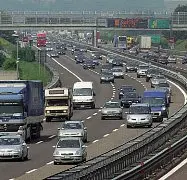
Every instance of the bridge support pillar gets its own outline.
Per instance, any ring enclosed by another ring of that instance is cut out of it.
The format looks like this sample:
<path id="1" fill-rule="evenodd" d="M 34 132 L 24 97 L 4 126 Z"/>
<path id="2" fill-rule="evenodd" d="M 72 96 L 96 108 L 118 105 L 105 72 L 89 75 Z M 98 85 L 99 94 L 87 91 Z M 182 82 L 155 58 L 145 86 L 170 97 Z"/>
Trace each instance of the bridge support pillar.
<path id="1" fill-rule="evenodd" d="M 92 43 L 94 47 L 97 47 L 97 29 L 95 29 L 94 31 L 93 29 L 93 34 L 92 39 L 93 43 Z"/>

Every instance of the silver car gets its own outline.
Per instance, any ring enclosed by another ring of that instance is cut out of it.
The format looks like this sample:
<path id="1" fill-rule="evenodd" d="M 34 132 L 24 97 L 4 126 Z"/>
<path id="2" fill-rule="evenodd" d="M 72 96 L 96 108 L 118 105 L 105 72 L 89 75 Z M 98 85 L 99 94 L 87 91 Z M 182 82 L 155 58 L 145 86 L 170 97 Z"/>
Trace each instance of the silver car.
<path id="1" fill-rule="evenodd" d="M 168 63 L 172 63 L 176 64 L 177 62 L 177 58 L 175 56 L 171 55 L 170 55 L 167 60 Z"/>
<path id="2" fill-rule="evenodd" d="M 123 108 L 121 107 L 121 103 L 117 101 L 108 101 L 108 103 L 107 101 L 101 111 L 101 119 L 103 120 L 107 118 L 116 118 L 123 119 L 123 110 L 122 110 Z"/>
<path id="3" fill-rule="evenodd" d="M 6 136 L 1 136 L 0 139 L 0 160 L 9 159 L 15 159 L 23 161 L 28 159 L 28 148 L 25 142 L 22 137 L 23 136 L 17 135 L 8 135 Z"/>
<path id="4" fill-rule="evenodd" d="M 54 165 L 56 165 L 59 163 L 74 163 L 86 161 L 87 154 L 86 149 L 87 146 L 84 145 L 82 140 L 80 138 L 76 137 L 65 137 L 67 138 L 62 138 L 58 141 L 53 154 L 54 161 Z"/>
<path id="5" fill-rule="evenodd" d="M 139 65 L 138 69 L 137 70 L 137 78 L 139 78 L 143 76 L 144 78 L 146 75 L 146 73 L 149 68 L 149 65 Z"/>
<path id="6" fill-rule="evenodd" d="M 115 78 L 120 78 L 124 79 L 124 73 L 122 68 L 116 67 L 118 68 L 113 68 L 112 71 Z"/>
<path id="7" fill-rule="evenodd" d="M 153 88 L 159 84 L 161 82 L 167 82 L 167 80 L 164 75 L 154 75 L 150 81 L 151 83 L 151 87 Z"/>
<path id="8" fill-rule="evenodd" d="M 70 137 L 79 137 L 84 141 L 82 142 L 87 142 L 87 127 L 85 127 L 83 121 L 64 121 L 66 122 L 62 123 L 61 128 L 58 128 L 58 138 L 61 139 L 59 138 Z"/>
<path id="9" fill-rule="evenodd" d="M 111 63 L 112 64 L 113 59 L 114 61 L 115 55 L 113 54 L 108 54 L 106 58 L 106 63 Z"/>
<path id="10" fill-rule="evenodd" d="M 152 119 L 151 108 L 149 104 L 145 103 L 140 103 L 138 104 L 134 104 L 130 106 L 129 111 L 127 115 L 127 128 L 131 127 L 140 126 L 146 126 L 151 127 L 152 125 L 153 120 Z"/>
<path id="11" fill-rule="evenodd" d="M 100 83 L 102 84 L 104 82 L 110 82 L 114 83 L 114 76 L 112 72 L 110 71 L 105 71 L 107 72 L 102 72 L 100 76 Z"/>

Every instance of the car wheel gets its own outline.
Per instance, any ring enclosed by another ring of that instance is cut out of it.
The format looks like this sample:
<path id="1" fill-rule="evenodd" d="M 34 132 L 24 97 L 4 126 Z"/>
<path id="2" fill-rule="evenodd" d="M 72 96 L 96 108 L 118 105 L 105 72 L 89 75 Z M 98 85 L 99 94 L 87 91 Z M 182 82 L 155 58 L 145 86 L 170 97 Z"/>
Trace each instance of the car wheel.
<path id="1" fill-rule="evenodd" d="M 137 75 L 137 78 L 140 78 L 140 75 Z"/>
<path id="2" fill-rule="evenodd" d="M 23 152 L 22 153 L 22 154 L 20 158 L 19 159 L 20 161 L 24 161 L 25 160 Z"/>
<path id="3" fill-rule="evenodd" d="M 54 161 L 54 165 L 58 165 L 58 163 Z"/>
<path id="4" fill-rule="evenodd" d="M 124 118 L 121 116 L 118 118 L 121 120 Z"/>
<path id="5" fill-rule="evenodd" d="M 148 125 L 148 128 L 151 128 L 152 126 L 152 124 Z"/>
<path id="6" fill-rule="evenodd" d="M 101 115 L 101 120 L 105 120 L 106 119 L 102 116 Z"/>
<path id="7" fill-rule="evenodd" d="M 92 109 L 95 109 L 95 102 L 92 106 Z"/>
<path id="8" fill-rule="evenodd" d="M 46 117 L 46 122 L 51 122 L 51 117 Z"/>
<path id="9" fill-rule="evenodd" d="M 146 82 L 149 82 L 149 80 L 150 79 L 146 78 Z"/>
<path id="10" fill-rule="evenodd" d="M 127 125 L 127 128 L 131 128 L 131 126 L 129 125 Z"/>
<path id="11" fill-rule="evenodd" d="M 104 82 L 100 81 L 100 85 L 101 84 Z"/>
<path id="12" fill-rule="evenodd" d="M 24 160 L 28 160 L 28 151 L 26 156 L 25 156 Z"/>

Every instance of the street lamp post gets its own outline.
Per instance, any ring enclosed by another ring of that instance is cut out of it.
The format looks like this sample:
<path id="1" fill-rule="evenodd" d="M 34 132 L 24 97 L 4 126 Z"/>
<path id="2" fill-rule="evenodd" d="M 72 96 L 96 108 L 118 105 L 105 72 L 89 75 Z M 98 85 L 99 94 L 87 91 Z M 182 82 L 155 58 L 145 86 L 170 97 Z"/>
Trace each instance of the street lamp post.
<path id="1" fill-rule="evenodd" d="M 17 48 L 15 49 L 17 49 L 16 52 L 16 68 L 17 78 L 19 81 L 19 35 L 15 34 L 11 35 L 14 37 L 16 37 Z"/>

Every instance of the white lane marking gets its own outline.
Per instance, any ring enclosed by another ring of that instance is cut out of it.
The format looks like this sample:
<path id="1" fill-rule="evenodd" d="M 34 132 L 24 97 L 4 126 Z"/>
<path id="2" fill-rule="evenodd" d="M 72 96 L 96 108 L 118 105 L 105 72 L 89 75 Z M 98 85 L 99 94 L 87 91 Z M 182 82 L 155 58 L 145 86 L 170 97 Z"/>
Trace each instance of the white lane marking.
<path id="1" fill-rule="evenodd" d="M 110 135 L 109 134 L 106 134 L 102 137 L 106 137 Z"/>
<path id="2" fill-rule="evenodd" d="M 99 107 L 102 109 L 104 107 Z"/>
<path id="3" fill-rule="evenodd" d="M 46 118 L 44 118 L 43 121 L 46 121 Z"/>
<path id="4" fill-rule="evenodd" d="M 93 116 L 97 115 L 99 113 L 94 113 Z"/>
<path id="5" fill-rule="evenodd" d="M 118 130 L 118 129 L 114 129 L 113 132 L 119 131 Z"/>
<path id="6" fill-rule="evenodd" d="M 85 119 L 91 119 L 91 116 L 90 116 Z"/>
<path id="7" fill-rule="evenodd" d="M 48 165 L 53 164 L 55 162 L 53 161 L 46 163 Z"/>
<path id="8" fill-rule="evenodd" d="M 111 100 L 115 99 L 113 98 L 112 96 Z"/>
<path id="9" fill-rule="evenodd" d="M 28 174 L 33 172 L 37 170 L 38 169 L 33 169 L 27 172 L 26 173 Z"/>
<path id="10" fill-rule="evenodd" d="M 91 143 L 95 143 L 99 141 L 100 140 L 95 140 Z"/>
<path id="11" fill-rule="evenodd" d="M 174 86 L 180 90 L 184 97 L 184 104 L 186 104 L 187 102 L 187 95 L 185 91 L 178 85 L 172 81 L 168 80 L 167 81 L 169 82 L 174 85 Z"/>
<path id="12" fill-rule="evenodd" d="M 83 80 L 77 75 L 66 67 L 58 62 L 56 59 L 52 58 L 51 59 L 64 69 L 66 70 L 74 76 L 80 81 L 82 82 Z"/>
<path id="13" fill-rule="evenodd" d="M 117 92 L 115 91 L 117 90 L 113 90 L 113 93 Z"/>
<path id="14" fill-rule="evenodd" d="M 44 142 L 42 141 L 40 141 L 35 144 L 40 144 Z"/>
<path id="15" fill-rule="evenodd" d="M 179 164 L 175 167 L 162 177 L 158 180 L 164 180 L 168 178 L 178 170 L 187 163 L 187 158 L 185 159 Z"/>
<path id="16" fill-rule="evenodd" d="M 56 136 L 57 135 L 53 135 L 47 138 L 49 138 L 50 139 Z"/>
<path id="17" fill-rule="evenodd" d="M 10 178 L 12 179 L 8 179 L 10 180 L 14 180 L 14 178 Z"/>
<path id="18" fill-rule="evenodd" d="M 101 110 L 101 109 L 97 111 L 100 112 L 101 112 Z"/>
<path id="19" fill-rule="evenodd" d="M 115 94 L 113 94 L 112 97 L 113 99 L 115 96 Z"/>
<path id="20" fill-rule="evenodd" d="M 121 124 L 120 127 L 124 127 L 125 125 L 126 124 Z"/>

